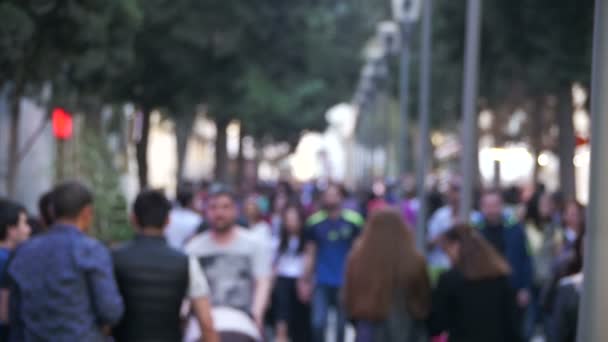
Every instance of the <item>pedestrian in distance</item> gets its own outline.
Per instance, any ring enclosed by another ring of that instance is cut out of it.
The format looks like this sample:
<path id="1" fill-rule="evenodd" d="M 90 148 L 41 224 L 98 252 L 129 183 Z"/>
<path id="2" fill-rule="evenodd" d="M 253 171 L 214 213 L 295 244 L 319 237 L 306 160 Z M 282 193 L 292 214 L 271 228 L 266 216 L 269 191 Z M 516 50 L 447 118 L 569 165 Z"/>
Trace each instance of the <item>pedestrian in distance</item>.
<path id="1" fill-rule="evenodd" d="M 398 211 L 391 209 L 379 209 L 371 217 L 361 236 L 355 244 L 348 260 L 344 290 L 344 300 L 348 316 L 356 323 L 356 342 L 419 342 L 428 340 L 425 322 L 430 311 L 431 301 L 431 288 L 424 257 L 416 250 L 413 235 Z"/>
<path id="2" fill-rule="evenodd" d="M 301 288 L 311 288 L 314 282 L 314 292 L 312 296 L 312 314 L 313 342 L 324 342 L 329 309 L 334 308 L 337 313 L 336 338 L 339 342 L 344 341 L 346 318 L 343 306 L 340 299 L 340 293 L 344 280 L 344 274 L 347 257 L 355 240 L 359 235 L 365 221 L 358 213 L 343 208 L 343 197 L 340 187 L 331 183 L 325 190 L 322 200 L 323 209 L 314 214 L 307 220 L 305 237 L 306 241 L 305 251 L 306 257 L 306 263 L 304 275 L 300 281 Z"/>
<path id="3" fill-rule="evenodd" d="M 271 226 L 264 219 L 260 201 L 261 197 L 257 195 L 250 195 L 245 199 L 244 206 L 244 212 L 248 226 L 248 230 L 253 238 L 257 240 L 267 248 L 272 249 L 272 237 Z"/>
<path id="4" fill-rule="evenodd" d="M 27 213 L 24 207 L 17 203 L 7 200 L 0 199 L 0 341 L 6 341 L 8 338 L 9 324 L 8 309 L 10 293 L 7 280 L 7 268 L 10 263 L 12 257 L 13 251 L 30 237 L 31 233 L 31 228 L 28 222 L 28 218 Z"/>
<path id="5" fill-rule="evenodd" d="M 114 266 L 117 282 L 125 304 L 125 315 L 113 332 L 116 342 L 146 341 L 165 342 L 182 341 L 183 337 L 180 313 L 185 298 L 189 299 L 203 335 L 206 342 L 219 342 L 213 326 L 209 298 L 209 287 L 200 265 L 196 260 L 169 246 L 164 236 L 164 232 L 169 222 L 170 203 L 160 191 L 144 191 L 138 195 L 133 205 L 132 220 L 137 232 L 136 238 L 117 249 L 113 253 Z"/>
<path id="6" fill-rule="evenodd" d="M 511 269 L 510 281 L 512 286 L 516 291 L 518 306 L 523 315 L 531 302 L 531 291 L 533 283 L 533 275 L 532 258 L 529 252 L 527 238 L 525 231 L 523 227 L 516 218 L 505 213 L 502 195 L 499 191 L 493 190 L 488 190 L 482 194 L 481 201 L 481 214 L 474 222 L 474 226 L 481 234 L 507 261 Z"/>
<path id="7" fill-rule="evenodd" d="M 94 212 L 92 192 L 80 182 L 67 182 L 59 185 L 53 190 L 52 198 L 55 217 L 55 224 L 45 233 L 34 237 L 26 242 L 16 251 L 8 272 L 12 284 L 11 288 L 10 313 L 11 327 L 9 340 L 14 342 L 31 341 L 105 341 L 104 331 L 119 321 L 124 311 L 124 306 L 115 281 L 110 253 L 100 242 L 86 235 L 93 223 Z"/>
<path id="8" fill-rule="evenodd" d="M 442 236 L 441 246 L 449 257 L 453 267 L 441 275 L 433 293 L 431 318 L 429 324 L 431 335 L 437 335 L 448 332 L 450 342 L 522 342 L 522 332 L 514 292 L 509 280 L 511 273 L 511 269 L 508 263 L 492 245 L 486 241 L 476 229 L 468 225 L 457 225 Z"/>
<path id="9" fill-rule="evenodd" d="M 165 236 L 169 245 L 177 249 L 182 250 L 189 239 L 193 237 L 203 222 L 201 215 L 195 209 L 195 196 L 194 185 L 187 183 L 179 184 L 177 191 L 177 201 L 176 205 L 171 211 L 169 224 L 165 231 Z"/>
<path id="10" fill-rule="evenodd" d="M 311 338 L 310 319 L 309 290 L 298 287 L 298 280 L 304 274 L 304 220 L 303 209 L 296 203 L 289 203 L 283 212 L 282 219 L 281 237 L 275 262 L 275 284 L 273 300 L 273 306 L 275 310 L 276 328 L 276 342 L 309 342 Z"/>

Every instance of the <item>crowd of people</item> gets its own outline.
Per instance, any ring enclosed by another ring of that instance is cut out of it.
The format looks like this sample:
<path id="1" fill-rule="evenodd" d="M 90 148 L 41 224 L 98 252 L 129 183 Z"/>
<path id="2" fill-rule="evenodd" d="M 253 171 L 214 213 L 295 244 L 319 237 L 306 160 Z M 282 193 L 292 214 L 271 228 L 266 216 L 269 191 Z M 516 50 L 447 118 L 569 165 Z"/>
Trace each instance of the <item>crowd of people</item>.
<path id="1" fill-rule="evenodd" d="M 551 193 L 539 185 L 529 196 L 519 189 L 486 189 L 478 193 L 476 209 L 467 220 L 458 219 L 461 187 L 458 177 L 452 176 L 441 190 L 433 187 L 426 198 L 416 198 L 407 179 L 401 188 L 378 182 L 361 196 L 349 194 L 339 184 L 323 183 L 260 185 L 250 190 L 236 193 L 223 184 L 180 185 L 173 203 L 159 190 L 143 190 L 131 204 L 131 221 L 136 234 L 131 241 L 101 243 L 89 235 L 95 216 L 93 191 L 79 181 L 61 183 L 41 197 L 37 216 L 9 199 L 0 199 L 0 341 L 195 341 L 256 341 L 299 342 L 345 341 L 346 327 L 352 326 L 357 342 L 405 341 L 496 342 L 527 341 L 542 334 L 548 342 L 575 341 L 578 308 L 582 283 L 584 207 L 560 193 Z M 431 212 L 426 225 L 426 245 L 423 251 L 415 248 L 415 230 L 420 202 L 425 200 Z"/>

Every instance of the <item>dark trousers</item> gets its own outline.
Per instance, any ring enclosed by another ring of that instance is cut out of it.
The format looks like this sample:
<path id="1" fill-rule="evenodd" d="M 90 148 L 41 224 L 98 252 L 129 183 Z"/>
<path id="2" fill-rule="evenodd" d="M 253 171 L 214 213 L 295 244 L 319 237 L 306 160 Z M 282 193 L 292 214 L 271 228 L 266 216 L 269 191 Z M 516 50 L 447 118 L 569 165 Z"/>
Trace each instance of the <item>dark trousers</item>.
<path id="1" fill-rule="evenodd" d="M 289 337 L 292 342 L 307 342 L 311 341 L 310 306 L 301 302 L 298 297 L 297 290 L 297 280 L 293 278 L 280 277 L 276 280 L 273 303 L 276 322 L 287 322 Z"/>
<path id="2" fill-rule="evenodd" d="M 325 333 L 327 325 L 328 313 L 331 307 L 335 308 L 337 314 L 336 335 L 336 342 L 344 342 L 346 319 L 345 313 L 341 305 L 339 294 L 341 289 L 334 287 L 321 285 L 317 285 L 314 292 L 312 306 L 312 315 L 313 341 L 318 342 L 325 342 Z"/>

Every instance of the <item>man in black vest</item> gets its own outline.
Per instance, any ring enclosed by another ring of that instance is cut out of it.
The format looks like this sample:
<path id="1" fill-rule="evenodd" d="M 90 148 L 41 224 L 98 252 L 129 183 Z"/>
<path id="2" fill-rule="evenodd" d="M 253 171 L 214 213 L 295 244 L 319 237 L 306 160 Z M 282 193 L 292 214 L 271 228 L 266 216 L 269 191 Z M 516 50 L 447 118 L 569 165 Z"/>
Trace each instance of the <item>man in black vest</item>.
<path id="1" fill-rule="evenodd" d="M 198 262 L 168 246 L 164 236 L 164 230 L 169 221 L 170 203 L 162 193 L 157 191 L 143 191 L 137 198 L 133 206 L 133 215 L 132 220 L 137 229 L 138 234 L 136 238 L 117 250 L 113 254 L 116 277 L 120 291 L 124 299 L 126 312 L 123 319 L 113 332 L 117 341 L 150 341 L 165 342 L 182 341 L 182 327 L 180 313 L 184 298 L 190 298 L 205 340 L 214 342 L 218 341 L 213 325 L 208 297 L 209 289 L 206 279 Z"/>

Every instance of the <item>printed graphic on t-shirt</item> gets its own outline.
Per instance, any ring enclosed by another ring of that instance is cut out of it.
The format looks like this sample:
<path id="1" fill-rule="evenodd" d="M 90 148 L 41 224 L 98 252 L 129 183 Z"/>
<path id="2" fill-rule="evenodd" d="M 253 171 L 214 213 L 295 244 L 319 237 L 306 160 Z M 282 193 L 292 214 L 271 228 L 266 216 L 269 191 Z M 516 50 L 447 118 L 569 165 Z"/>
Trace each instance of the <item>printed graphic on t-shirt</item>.
<path id="1" fill-rule="evenodd" d="M 253 286 L 252 262 L 250 258 L 244 255 L 224 254 L 218 254 L 199 257 L 198 259 L 207 277 L 211 293 L 211 299 L 214 307 L 225 306 L 241 310 L 245 312 L 249 312 L 252 304 Z"/>

